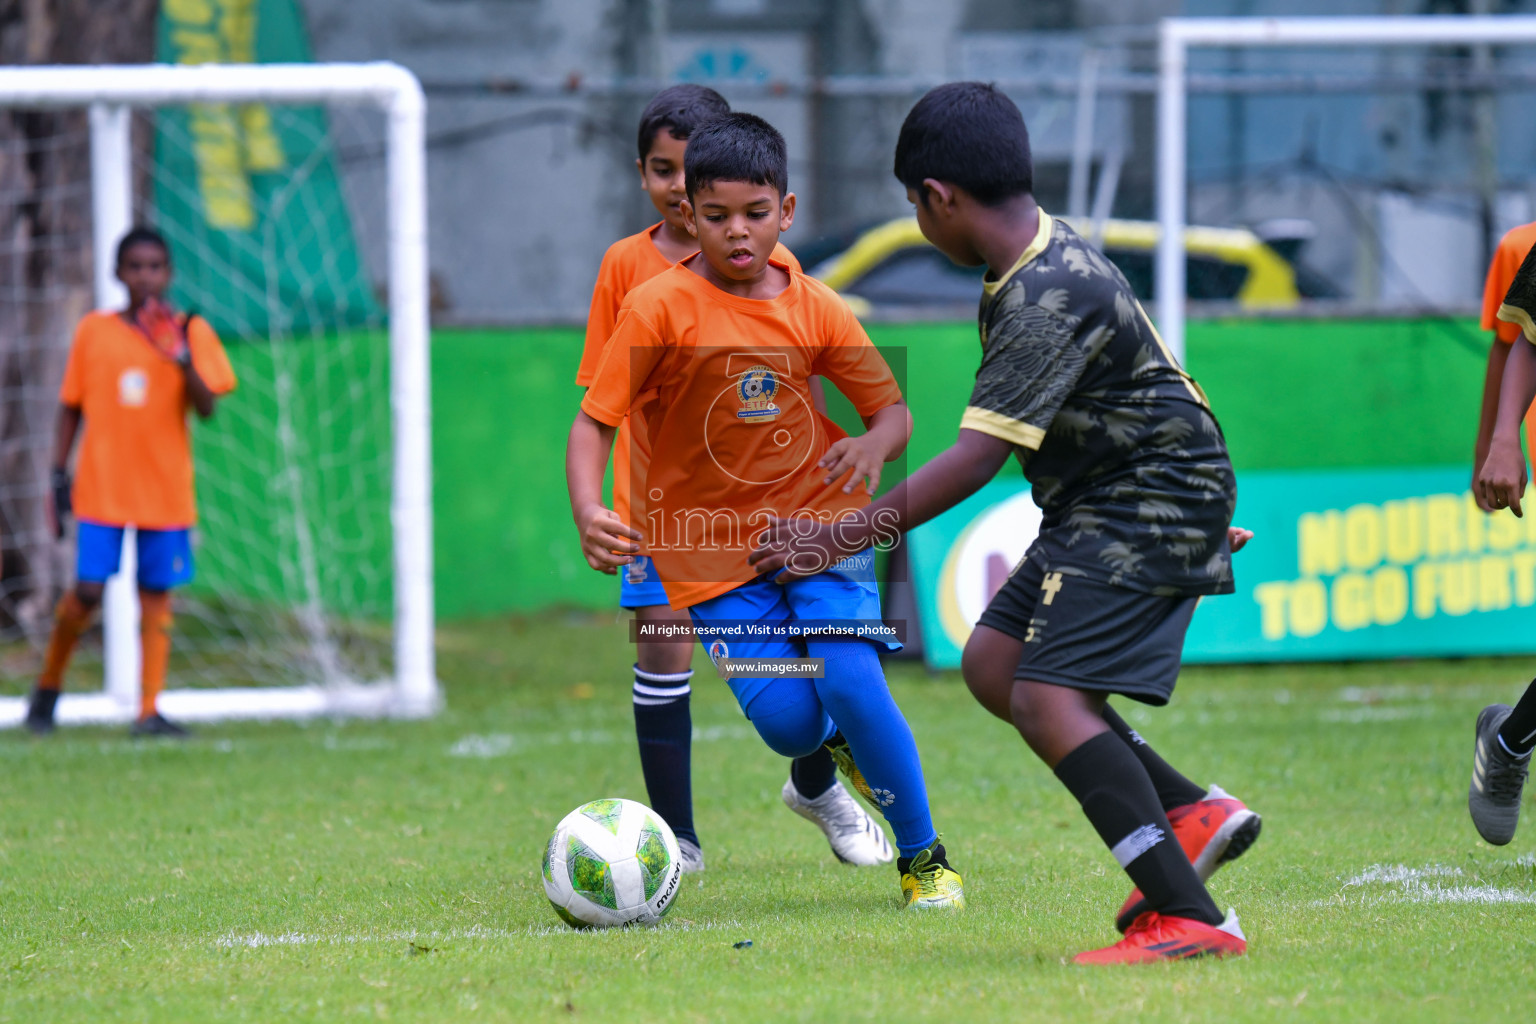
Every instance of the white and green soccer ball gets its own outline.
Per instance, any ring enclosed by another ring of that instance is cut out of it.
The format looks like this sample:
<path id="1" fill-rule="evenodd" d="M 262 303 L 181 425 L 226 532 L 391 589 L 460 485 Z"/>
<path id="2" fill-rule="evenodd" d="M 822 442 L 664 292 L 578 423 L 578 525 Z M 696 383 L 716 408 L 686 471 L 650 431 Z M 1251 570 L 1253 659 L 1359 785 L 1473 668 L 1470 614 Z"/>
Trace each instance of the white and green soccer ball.
<path id="1" fill-rule="evenodd" d="M 574 810 L 559 823 L 546 846 L 542 867 L 545 891 L 556 913 L 568 924 L 577 928 L 656 923 L 670 910 L 679 888 L 681 869 L 679 849 L 672 830 L 652 809 L 632 800 L 615 798 L 592 801 Z"/>

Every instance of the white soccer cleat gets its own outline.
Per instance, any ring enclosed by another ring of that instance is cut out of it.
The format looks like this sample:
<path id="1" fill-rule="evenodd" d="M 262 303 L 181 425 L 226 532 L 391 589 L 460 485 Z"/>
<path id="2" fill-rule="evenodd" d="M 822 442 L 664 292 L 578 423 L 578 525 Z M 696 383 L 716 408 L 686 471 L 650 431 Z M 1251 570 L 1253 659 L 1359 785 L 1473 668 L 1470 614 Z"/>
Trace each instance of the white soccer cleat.
<path id="1" fill-rule="evenodd" d="M 678 839 L 680 872 L 684 874 L 703 872 L 705 868 L 705 859 L 700 847 L 686 839 Z"/>
<path id="2" fill-rule="evenodd" d="M 894 859 L 894 852 L 878 822 L 850 795 L 840 782 L 836 782 L 822 795 L 814 799 L 803 798 L 791 779 L 786 781 L 781 793 L 784 804 L 797 814 L 817 825 L 826 836 L 834 854 L 841 862 L 864 866 L 889 863 Z"/>

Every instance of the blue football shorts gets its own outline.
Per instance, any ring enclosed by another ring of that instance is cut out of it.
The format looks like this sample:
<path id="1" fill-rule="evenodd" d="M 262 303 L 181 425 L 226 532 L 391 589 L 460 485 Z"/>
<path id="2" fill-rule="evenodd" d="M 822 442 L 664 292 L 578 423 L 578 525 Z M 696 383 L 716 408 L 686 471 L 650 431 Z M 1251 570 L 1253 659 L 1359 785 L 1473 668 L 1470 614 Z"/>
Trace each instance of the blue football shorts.
<path id="1" fill-rule="evenodd" d="M 620 607 L 631 609 L 670 604 L 650 556 L 637 555 L 632 562 L 619 568 L 620 582 Z"/>
<path id="2" fill-rule="evenodd" d="M 878 586 L 874 577 L 873 551 L 865 551 L 843 560 L 824 573 L 779 584 L 766 574 L 716 597 L 688 609 L 702 645 L 715 663 L 725 658 L 806 658 L 806 644 L 790 635 L 789 625 L 802 632 L 824 626 L 850 631 L 849 638 L 861 638 L 888 651 L 900 650 L 902 646 L 883 624 Z M 775 680 L 768 678 L 737 678 L 726 680 L 743 711 L 754 698 Z M 780 627 L 767 635 L 753 635 L 744 628 L 749 625 Z"/>
<path id="3" fill-rule="evenodd" d="M 136 530 L 137 584 L 141 589 L 162 591 L 191 582 L 194 570 L 189 528 L 156 530 L 140 528 Z M 119 571 L 125 527 L 79 521 L 77 544 L 77 582 L 102 583 Z"/>

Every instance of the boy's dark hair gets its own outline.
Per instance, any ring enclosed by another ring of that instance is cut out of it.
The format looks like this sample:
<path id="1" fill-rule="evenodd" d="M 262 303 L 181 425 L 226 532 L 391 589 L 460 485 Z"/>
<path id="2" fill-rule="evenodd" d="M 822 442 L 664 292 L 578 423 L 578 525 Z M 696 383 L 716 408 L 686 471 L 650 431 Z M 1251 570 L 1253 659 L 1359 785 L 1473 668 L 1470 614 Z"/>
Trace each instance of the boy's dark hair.
<path id="1" fill-rule="evenodd" d="M 638 132 L 638 154 L 642 162 L 647 158 L 657 134 L 664 129 L 680 140 L 687 140 L 702 121 L 730 112 L 729 103 L 721 94 L 710 88 L 695 84 L 680 84 L 666 88 L 653 97 L 641 114 Z"/>
<path id="2" fill-rule="evenodd" d="M 690 198 L 701 188 L 708 187 L 717 181 L 744 181 L 776 188 L 781 198 L 788 192 L 787 149 L 783 136 L 765 120 L 753 114 L 736 112 L 713 118 L 695 128 L 685 155 L 685 189 Z"/>
<path id="3" fill-rule="evenodd" d="M 138 225 L 131 228 L 122 238 L 119 242 L 116 249 L 116 266 L 121 266 L 128 250 L 135 246 L 143 244 L 152 244 L 158 246 L 165 255 L 168 262 L 170 256 L 169 247 L 161 234 L 153 228 L 143 225 Z"/>
<path id="4" fill-rule="evenodd" d="M 933 179 L 956 185 L 985 205 L 995 205 L 1033 191 L 1033 168 L 1027 128 L 1018 107 L 992 84 L 978 82 L 953 82 L 933 88 L 918 101 L 903 123 L 895 150 L 894 174 L 903 185 L 921 193 L 924 179 Z"/>

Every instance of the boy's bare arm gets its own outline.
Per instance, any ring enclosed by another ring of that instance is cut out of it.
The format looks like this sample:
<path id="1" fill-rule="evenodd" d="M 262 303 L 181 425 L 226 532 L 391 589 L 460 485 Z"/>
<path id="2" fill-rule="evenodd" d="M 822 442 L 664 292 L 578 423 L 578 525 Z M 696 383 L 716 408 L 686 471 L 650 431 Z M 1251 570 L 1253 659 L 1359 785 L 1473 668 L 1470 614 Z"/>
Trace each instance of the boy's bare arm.
<path id="1" fill-rule="evenodd" d="M 68 462 L 82 419 L 82 410 L 78 407 L 61 403 L 56 421 L 56 431 L 51 473 L 50 490 L 51 494 L 50 523 L 57 539 L 64 537 L 64 518 L 72 512 L 71 499 L 71 485 Z"/>
<path id="2" fill-rule="evenodd" d="M 183 372 L 189 398 L 199 417 L 206 420 L 213 416 L 218 396 L 207 386 L 191 361 L 190 350 L 184 360 L 177 360 Z"/>
<path id="3" fill-rule="evenodd" d="M 777 572 L 794 563 L 779 579 L 811 574 L 878 541 L 890 540 L 954 506 L 976 492 L 996 475 L 1013 451 L 1012 443 L 981 432 L 962 428 L 954 445 L 924 465 L 883 498 L 833 524 L 812 525 L 804 520 L 777 520 L 765 533 L 748 559 L 759 572 Z"/>
<path id="4" fill-rule="evenodd" d="M 602 484 L 616 428 L 608 426 L 578 410 L 568 438 L 566 473 L 573 516 L 581 539 L 583 553 L 592 568 L 611 574 L 619 567 L 633 562 L 632 554 L 639 551 L 640 533 L 624 524 L 602 501 Z"/>
<path id="5" fill-rule="evenodd" d="M 1473 493 L 1475 502 L 1485 512 L 1493 511 L 1487 504 L 1479 488 L 1475 486 L 1477 475 L 1488 456 L 1496 420 L 1505 366 L 1513 346 L 1501 342 L 1495 333 L 1490 349 L 1487 362 L 1478 429 L 1474 452 L 1474 482 Z"/>
<path id="6" fill-rule="evenodd" d="M 57 469 L 66 469 L 73 446 L 82 418 L 82 411 L 80 407 L 60 403 L 56 426 L 52 468 Z"/>
<path id="7" fill-rule="evenodd" d="M 1505 365 L 1492 438 L 1487 457 L 1479 468 L 1473 489 L 1481 506 L 1491 509 L 1511 508 L 1518 517 L 1523 514 L 1521 503 L 1527 480 L 1526 461 L 1520 445 L 1520 429 L 1526 412 L 1536 398 L 1536 345 L 1521 337 L 1514 342 Z"/>
<path id="8" fill-rule="evenodd" d="M 848 477 L 843 487 L 844 493 L 851 493 L 861 479 L 866 481 L 867 491 L 872 497 L 878 488 L 882 465 L 897 458 L 905 448 L 912 429 L 912 420 L 904 401 L 885 407 L 864 418 L 867 431 L 864 435 L 843 438 L 833 444 L 818 462 L 818 466 L 829 471 L 824 482 L 829 485 L 847 473 Z"/>

